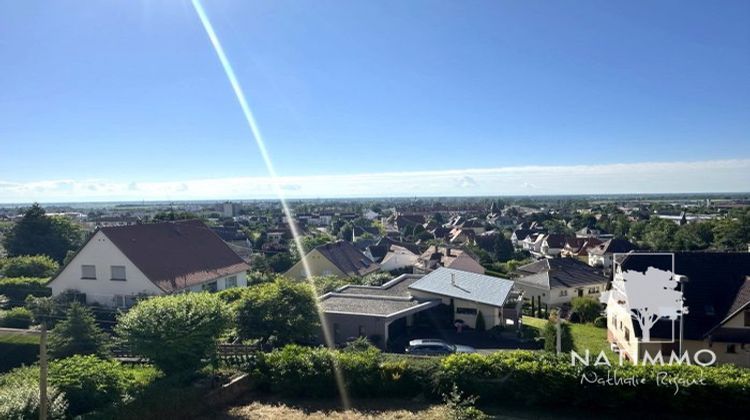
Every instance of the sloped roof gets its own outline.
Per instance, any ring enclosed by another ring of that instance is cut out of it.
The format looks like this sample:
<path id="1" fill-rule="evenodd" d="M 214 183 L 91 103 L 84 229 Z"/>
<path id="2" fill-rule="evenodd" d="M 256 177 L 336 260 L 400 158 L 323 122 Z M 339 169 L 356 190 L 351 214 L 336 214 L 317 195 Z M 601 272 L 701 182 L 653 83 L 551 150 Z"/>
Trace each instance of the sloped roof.
<path id="1" fill-rule="evenodd" d="M 601 255 L 615 253 L 624 253 L 632 251 L 637 247 L 630 242 L 624 239 L 611 239 L 596 247 L 591 249 L 590 252 L 595 255 Z"/>
<path id="2" fill-rule="evenodd" d="M 99 229 L 150 280 L 164 291 L 169 292 L 200 284 L 216 278 L 246 270 L 250 268 L 216 233 L 199 220 L 186 220 L 170 222 L 112 227 L 106 227 Z"/>
<path id="3" fill-rule="evenodd" d="M 597 283 L 605 283 L 609 280 L 599 271 L 577 259 L 573 258 L 558 258 L 556 259 L 545 259 L 519 267 L 515 274 L 519 276 L 516 280 L 517 282 L 543 288 L 547 290 L 558 287 L 574 287 Z"/>
<path id="4" fill-rule="evenodd" d="M 688 339 L 701 339 L 724 321 L 732 308 L 739 308 L 747 290 L 747 277 L 750 273 L 750 253 L 732 252 L 674 252 L 674 270 L 676 274 L 687 276 L 688 280 L 683 292 L 685 303 L 689 310 L 684 323 L 684 337 Z M 622 270 L 644 271 L 650 266 L 671 271 L 671 259 L 660 258 L 636 253 L 623 257 Z M 671 337 L 671 322 L 657 322 L 650 332 L 652 337 Z"/>
<path id="5" fill-rule="evenodd" d="M 361 252 L 355 248 L 353 244 L 347 241 L 336 241 L 338 242 L 321 245 L 314 249 L 319 252 L 335 266 L 344 273 L 349 276 L 362 276 L 377 270 L 380 266 L 373 262 Z"/>
<path id="6" fill-rule="evenodd" d="M 513 287 L 513 281 L 469 272 L 441 267 L 411 284 L 409 289 L 450 297 L 473 301 L 499 307 L 503 306 Z"/>

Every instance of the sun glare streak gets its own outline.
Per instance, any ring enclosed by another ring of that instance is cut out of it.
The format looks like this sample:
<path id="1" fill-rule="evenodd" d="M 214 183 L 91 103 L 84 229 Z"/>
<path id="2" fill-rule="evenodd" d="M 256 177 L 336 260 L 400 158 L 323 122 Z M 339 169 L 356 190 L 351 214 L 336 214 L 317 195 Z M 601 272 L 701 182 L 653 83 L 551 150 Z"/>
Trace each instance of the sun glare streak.
<path id="1" fill-rule="evenodd" d="M 272 187 L 281 204 L 285 216 L 288 222 L 298 254 L 301 256 L 301 260 L 307 281 L 314 287 L 309 264 L 306 258 L 300 235 L 291 213 L 264 141 L 258 126 L 239 82 L 209 19 L 202 5 L 200 0 L 190 0 L 205 30 L 229 81 L 264 162 L 271 181 Z M 348 409 L 350 405 L 341 370 L 334 366 L 335 378 L 343 406 Z M 316 305 L 321 324 L 325 342 L 329 348 L 335 348 L 332 336 L 325 321 L 325 316 L 320 305 Z"/>

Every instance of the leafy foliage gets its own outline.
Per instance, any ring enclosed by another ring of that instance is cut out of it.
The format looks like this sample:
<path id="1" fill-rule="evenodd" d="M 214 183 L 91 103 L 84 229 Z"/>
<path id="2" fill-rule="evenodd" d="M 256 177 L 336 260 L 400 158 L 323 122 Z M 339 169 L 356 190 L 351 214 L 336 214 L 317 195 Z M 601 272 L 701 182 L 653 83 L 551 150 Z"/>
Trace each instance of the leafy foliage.
<path id="1" fill-rule="evenodd" d="M 120 318 L 116 330 L 117 334 L 127 341 L 132 351 L 148 358 L 167 374 L 185 371 L 194 371 L 202 365 L 204 359 L 215 357 L 216 343 L 221 333 L 227 328 L 230 316 L 229 307 L 218 297 L 208 293 L 188 293 L 178 295 L 154 297 L 140 302 L 126 314 Z"/>
<path id="2" fill-rule="evenodd" d="M 81 244 L 83 237 L 81 228 L 62 217 L 51 217 L 46 215 L 44 209 L 35 202 L 25 213 L 22 219 L 16 223 L 4 239 L 3 244 L 9 256 L 34 255 L 46 255 L 58 262 L 62 262 L 68 251 L 77 249 Z"/>
<path id="3" fill-rule="evenodd" d="M 601 304 L 596 300 L 590 297 L 574 297 L 571 302 L 572 310 L 573 313 L 577 314 L 579 320 L 584 323 L 592 322 L 601 314 L 602 308 Z"/>
<path id="4" fill-rule="evenodd" d="M 31 420 L 39 418 L 39 406 L 40 398 L 38 378 L 38 371 L 31 368 L 21 368 L 0 377 L 0 418 L 11 420 Z M 68 408 L 68 404 L 63 393 L 53 386 L 48 386 L 47 390 L 48 402 L 47 418 L 52 420 L 65 418 L 65 414 Z"/>
<path id="5" fill-rule="evenodd" d="M 46 285 L 48 279 L 44 278 L 0 278 L 0 294 L 5 295 L 10 301 L 10 306 L 23 306 L 26 297 L 30 295 L 39 297 L 51 295 L 51 290 Z"/>
<path id="6" fill-rule="evenodd" d="M 1 272 L 5 277 L 35 277 L 40 278 L 45 277 L 51 277 L 59 269 L 59 265 L 56 261 L 45 255 L 39 255 L 31 256 L 25 255 L 15 257 L 7 258 L 0 262 Z"/>
<path id="7" fill-rule="evenodd" d="M 72 416 L 91 412 L 122 401 L 125 391 L 128 378 L 119 362 L 108 360 L 104 360 L 92 355 L 77 355 L 72 357 L 56 361 L 50 364 L 49 378 L 51 383 L 65 394 L 69 404 L 68 414 Z"/>
<path id="8" fill-rule="evenodd" d="M 553 314 L 545 325 L 542 332 L 544 340 L 544 349 L 548 352 L 556 352 L 557 340 L 557 315 Z M 570 326 L 566 321 L 560 321 L 561 347 L 561 352 L 566 353 L 575 348 Z"/>
<path id="9" fill-rule="evenodd" d="M 108 336 L 97 326 L 91 310 L 78 303 L 72 303 L 66 312 L 66 319 L 58 323 L 51 331 L 49 337 L 49 351 L 51 356 L 57 358 L 64 358 L 78 354 L 83 355 L 90 355 L 106 356 L 108 352 Z"/>
<path id="10" fill-rule="evenodd" d="M 0 311 L 0 327 L 24 329 L 29 328 L 32 322 L 32 313 L 28 309 L 21 307 L 17 307 L 6 311 Z"/>
<path id="11" fill-rule="evenodd" d="M 279 345 L 297 342 L 308 342 L 318 333 L 319 323 L 317 313 L 315 295 L 311 287 L 304 283 L 295 282 L 279 277 L 272 283 L 262 284 L 248 288 L 246 294 L 238 303 L 237 329 L 241 337 L 248 339 L 257 339 L 264 343 Z"/>
<path id="12" fill-rule="evenodd" d="M 464 396 L 464 393 L 460 391 L 457 385 L 453 384 L 450 392 L 443 395 L 444 404 L 446 405 L 448 417 L 451 420 L 482 420 L 490 418 L 485 413 L 475 407 L 478 397 L 474 396 Z"/>

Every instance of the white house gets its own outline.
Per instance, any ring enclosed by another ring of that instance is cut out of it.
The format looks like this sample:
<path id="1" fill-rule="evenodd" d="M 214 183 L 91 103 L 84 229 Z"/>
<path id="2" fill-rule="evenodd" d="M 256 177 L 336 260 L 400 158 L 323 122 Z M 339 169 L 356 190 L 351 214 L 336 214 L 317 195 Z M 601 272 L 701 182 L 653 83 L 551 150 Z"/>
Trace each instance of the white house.
<path id="1" fill-rule="evenodd" d="M 520 267 L 515 271 L 515 284 L 517 288 L 524 291 L 524 298 L 530 300 L 553 307 L 569 303 L 575 297 L 586 297 L 599 298 L 600 294 L 605 291 L 609 279 L 600 271 L 575 258 L 562 258 L 550 259 L 546 258 Z"/>
<path id="2" fill-rule="evenodd" d="M 391 245 L 389 250 L 381 262 L 381 270 L 388 272 L 414 266 L 417 262 L 419 256 L 408 249 L 407 248 L 395 245 Z"/>
<path id="3" fill-rule="evenodd" d="M 136 297 L 144 295 L 160 295 L 190 291 L 215 291 L 233 287 L 246 286 L 246 271 L 250 268 L 221 238 L 203 223 L 196 220 L 101 228 L 92 235 L 75 255 L 48 284 L 54 297 L 70 290 L 85 295 L 86 302 L 112 307 L 127 307 L 133 304 Z"/>

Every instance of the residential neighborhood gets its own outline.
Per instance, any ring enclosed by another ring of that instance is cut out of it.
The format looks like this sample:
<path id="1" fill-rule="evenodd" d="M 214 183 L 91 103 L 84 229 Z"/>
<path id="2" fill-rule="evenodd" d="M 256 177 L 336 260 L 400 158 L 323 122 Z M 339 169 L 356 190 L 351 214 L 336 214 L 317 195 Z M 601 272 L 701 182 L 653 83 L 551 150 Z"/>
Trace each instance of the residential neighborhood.
<path id="1" fill-rule="evenodd" d="M 606 2 L 255 0 L 45 2 L 0 0 L 0 420 L 414 420 L 745 419 L 750 395 L 750 0 L 721 2 L 616 0 Z"/>

